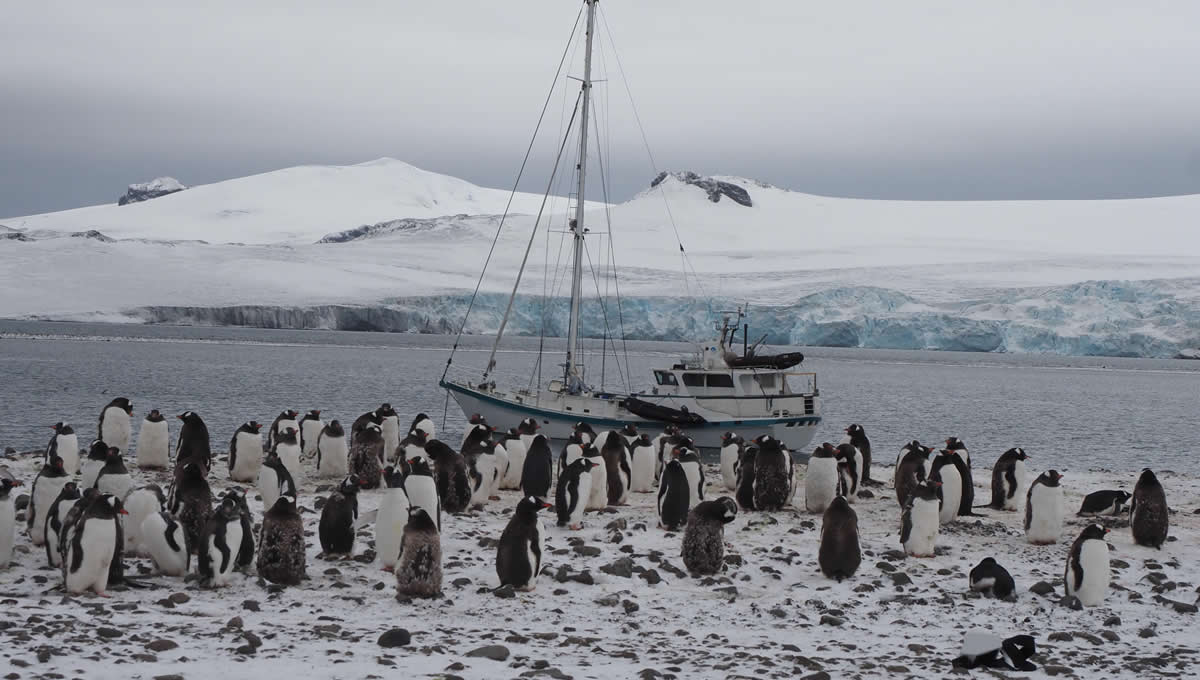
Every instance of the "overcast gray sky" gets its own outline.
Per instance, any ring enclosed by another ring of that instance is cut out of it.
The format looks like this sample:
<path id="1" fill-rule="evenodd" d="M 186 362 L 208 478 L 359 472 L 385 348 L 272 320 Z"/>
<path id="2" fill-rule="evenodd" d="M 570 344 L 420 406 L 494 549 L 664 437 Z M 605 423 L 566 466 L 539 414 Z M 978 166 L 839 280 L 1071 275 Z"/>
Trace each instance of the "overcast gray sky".
<path id="1" fill-rule="evenodd" d="M 812 193 L 879 198 L 952 199 L 1127 197 L 1200 192 L 1199 3 L 1094 0 L 1002 2 L 812 2 L 700 0 L 669 2 L 606 0 L 601 4 L 659 166 L 711 174 L 737 174 Z M 488 186 L 509 187 L 580 4 L 573 0 L 322 2 L 63 2 L 6 2 L 0 10 L 0 217 L 114 201 L 129 183 L 167 174 L 194 185 L 304 163 L 355 163 L 387 155 Z M 608 77 L 607 122 L 614 198 L 628 198 L 652 178 L 606 38 L 597 77 Z M 565 96 L 555 95 L 546 144 L 558 133 Z M 539 190 L 537 173 L 524 188 Z"/>

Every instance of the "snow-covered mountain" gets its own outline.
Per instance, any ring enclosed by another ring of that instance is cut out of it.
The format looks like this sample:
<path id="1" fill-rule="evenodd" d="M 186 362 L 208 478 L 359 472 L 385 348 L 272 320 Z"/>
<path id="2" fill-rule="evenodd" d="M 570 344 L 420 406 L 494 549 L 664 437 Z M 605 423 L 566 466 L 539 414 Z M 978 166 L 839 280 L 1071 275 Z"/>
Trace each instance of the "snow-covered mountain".
<path id="1" fill-rule="evenodd" d="M 629 202 L 589 211 L 589 295 L 615 293 L 610 263 L 618 268 L 626 332 L 632 337 L 690 339 L 708 333 L 711 310 L 749 301 L 753 323 L 775 343 L 1157 356 L 1173 356 L 1200 343 L 1200 196 L 1101 201 L 928 202 L 840 199 L 793 192 L 742 178 L 670 172 Z M 303 166 L 189 189 L 140 204 L 88 208 L 0 221 L 21 233 L 0 239 L 0 316 L 344 328 L 434 332 L 457 326 L 510 194 L 385 159 L 346 167 Z M 555 200 L 549 230 L 536 238 L 510 332 L 535 333 L 541 327 L 543 293 L 564 294 L 565 199 Z M 525 248 L 541 196 L 519 194 L 495 252 L 469 330 L 494 331 Z M 594 301 L 584 310 L 589 331 L 603 331 L 602 307 Z M 688 252 L 686 280 L 675 229 Z M 551 333 L 566 323 L 563 313 L 549 319 Z"/>

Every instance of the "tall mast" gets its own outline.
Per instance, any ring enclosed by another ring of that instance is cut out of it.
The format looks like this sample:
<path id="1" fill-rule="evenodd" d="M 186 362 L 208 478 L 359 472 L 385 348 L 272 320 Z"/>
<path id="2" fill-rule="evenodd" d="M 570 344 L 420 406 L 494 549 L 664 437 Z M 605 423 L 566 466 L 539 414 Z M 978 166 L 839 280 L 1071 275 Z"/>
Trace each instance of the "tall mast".
<path id="1" fill-rule="evenodd" d="M 579 326 L 582 288 L 584 240 L 586 231 L 584 225 L 588 130 L 590 106 L 592 45 L 596 4 L 599 0 L 585 0 L 588 7 L 584 74 L 582 82 L 582 102 L 578 172 L 577 206 L 571 229 L 573 236 L 573 270 L 568 342 L 564 376 L 569 392 L 578 391 L 582 380 L 582 368 L 579 362 Z"/>

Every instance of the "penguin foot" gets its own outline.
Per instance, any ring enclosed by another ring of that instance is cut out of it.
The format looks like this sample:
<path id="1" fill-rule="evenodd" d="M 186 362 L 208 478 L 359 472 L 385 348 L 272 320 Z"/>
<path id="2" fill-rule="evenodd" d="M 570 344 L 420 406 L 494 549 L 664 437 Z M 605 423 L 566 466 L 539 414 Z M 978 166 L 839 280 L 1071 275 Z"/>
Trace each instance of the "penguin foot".
<path id="1" fill-rule="evenodd" d="M 583 529 L 582 524 L 573 524 L 569 526 L 569 529 L 573 531 L 578 531 Z"/>
<path id="2" fill-rule="evenodd" d="M 383 568 L 382 566 L 382 571 L 390 573 L 394 573 L 394 567 L 390 566 L 384 566 Z"/>
<path id="3" fill-rule="evenodd" d="M 498 501 L 502 498 L 498 495 L 491 495 L 493 496 L 489 496 L 489 500 L 494 501 Z"/>

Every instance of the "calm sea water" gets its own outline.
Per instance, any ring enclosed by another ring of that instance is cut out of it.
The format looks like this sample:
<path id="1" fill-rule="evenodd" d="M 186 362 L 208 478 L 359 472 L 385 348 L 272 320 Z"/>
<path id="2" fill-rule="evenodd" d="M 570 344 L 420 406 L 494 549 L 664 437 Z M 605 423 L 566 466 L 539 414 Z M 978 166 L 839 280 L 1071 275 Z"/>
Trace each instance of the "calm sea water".
<path id="1" fill-rule="evenodd" d="M 0 448 L 41 449 L 51 435 L 48 426 L 61 419 L 75 423 L 81 442 L 94 436 L 100 408 L 115 396 L 131 397 L 138 421 L 153 407 L 172 415 L 190 409 L 204 416 L 216 445 L 223 449 L 239 424 L 250 419 L 269 423 L 283 408 L 322 409 L 324 417 L 347 421 L 387 400 L 407 419 L 424 410 L 449 432 L 461 432 L 465 420 L 455 403 L 437 388 L 453 338 L 396 334 L 0 321 Z M 989 466 L 1007 448 L 1023 445 L 1033 457 L 1034 468 L 1139 470 L 1144 467 L 1190 471 L 1193 457 L 1200 449 L 1200 361 L 1001 355 L 939 352 L 802 348 L 808 357 L 801 370 L 817 372 L 825 418 L 816 441 L 838 441 L 849 422 L 864 424 L 879 459 L 891 462 L 902 443 L 914 438 L 933 443 L 952 435 L 964 438 L 979 466 Z M 628 361 L 635 389 L 647 387 L 650 366 L 660 366 L 692 348 L 681 344 L 628 342 Z M 537 339 L 517 338 L 504 342 L 497 376 L 527 383 L 536 376 Z M 485 364 L 491 338 L 467 336 L 454 360 L 454 370 L 476 371 Z M 596 383 L 602 372 L 609 389 L 621 387 L 624 362 L 618 367 L 610 355 L 602 364 L 596 342 L 588 373 Z M 559 370 L 547 356 L 544 379 Z"/>

